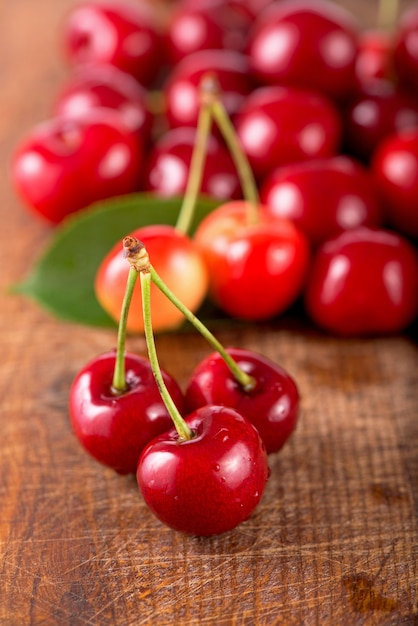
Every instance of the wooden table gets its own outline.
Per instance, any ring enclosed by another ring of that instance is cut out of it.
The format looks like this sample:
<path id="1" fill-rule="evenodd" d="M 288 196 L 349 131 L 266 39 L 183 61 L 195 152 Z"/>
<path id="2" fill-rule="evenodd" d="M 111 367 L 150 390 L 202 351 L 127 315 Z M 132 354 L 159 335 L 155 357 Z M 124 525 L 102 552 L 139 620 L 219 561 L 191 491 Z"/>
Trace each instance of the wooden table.
<path id="1" fill-rule="evenodd" d="M 1 626 L 51 625 L 70 626 L 197 624 L 232 625 L 411 626 L 418 623 L 417 594 L 417 385 L 417 348 L 410 336 L 361 340 L 335 339 L 287 320 L 266 325 L 230 326 L 218 331 L 220 341 L 261 351 L 284 366 L 298 381 L 303 398 L 303 412 L 296 433 L 282 452 L 271 458 L 272 473 L 263 501 L 251 519 L 231 533 L 205 540 L 182 536 L 162 526 L 146 509 L 133 478 L 121 477 L 95 463 L 82 451 L 69 426 L 67 403 L 69 386 L 76 372 L 92 357 L 114 345 L 116 335 L 110 330 L 94 330 L 58 321 L 29 300 L 6 292 L 6 287 L 24 277 L 49 240 L 51 230 L 26 213 L 12 192 L 8 178 L 9 157 L 15 144 L 33 124 L 47 117 L 54 92 L 67 74 L 59 53 L 58 27 L 71 0 L 7 1 L 0 5 L 1 155 L 1 365 L 0 543 L 1 565 L 0 621 Z M 193 333 L 158 336 L 157 345 L 162 364 L 184 385 L 195 364 L 209 351 L 205 343 Z M 376 3 L 345 3 L 363 12 L 364 23 L 372 24 Z M 140 337 L 129 339 L 129 348 L 145 354 L 144 340 Z"/>

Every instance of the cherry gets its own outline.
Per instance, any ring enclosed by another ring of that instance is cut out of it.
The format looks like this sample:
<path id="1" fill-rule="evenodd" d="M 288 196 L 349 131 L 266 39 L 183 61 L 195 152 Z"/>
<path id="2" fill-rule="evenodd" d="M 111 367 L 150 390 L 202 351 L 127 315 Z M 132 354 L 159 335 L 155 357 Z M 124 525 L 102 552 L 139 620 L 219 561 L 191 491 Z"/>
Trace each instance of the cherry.
<path id="1" fill-rule="evenodd" d="M 160 139 L 155 142 L 148 159 L 145 176 L 145 188 L 156 193 L 161 196 L 168 196 L 181 195 L 186 190 L 189 170 L 196 138 L 196 129 L 189 127 L 179 127 L 166 132 Z M 204 168 L 202 173 L 201 192 L 221 200 L 234 199 L 241 197 L 240 184 L 233 160 L 224 146 L 213 134 L 207 142 Z"/>
<path id="2" fill-rule="evenodd" d="M 367 162 L 369 161 L 378 145 L 385 137 L 399 130 L 413 127 L 418 125 L 418 106 L 415 100 L 400 91 L 391 83 L 383 80 L 375 80 L 363 85 L 357 96 L 353 98 L 346 108 L 343 115 L 345 134 L 344 142 L 347 150 L 353 155 Z"/>
<path id="3" fill-rule="evenodd" d="M 245 56 L 239 52 L 228 50 L 202 50 L 187 56 L 175 66 L 164 83 L 163 92 L 165 103 L 165 117 L 170 127 L 185 126 L 196 126 L 200 105 L 200 86 L 202 78 L 209 73 L 213 72 L 217 76 L 222 92 L 223 101 L 229 114 L 233 116 L 249 92 L 251 87 L 248 75 L 248 62 Z"/>
<path id="4" fill-rule="evenodd" d="M 166 34 L 166 45 L 169 62 L 174 66 L 186 56 L 200 50 L 228 49 L 226 50 L 243 50 L 246 37 L 246 30 L 250 23 L 251 18 L 249 10 L 240 3 L 236 3 L 232 0 L 207 0 L 196 5 L 194 1 L 184 1 L 179 3 L 170 16 Z"/>
<path id="5" fill-rule="evenodd" d="M 241 369 L 254 379 L 255 383 L 251 389 L 245 389 L 236 379 L 219 353 L 215 352 L 206 357 L 195 369 L 189 381 L 185 395 L 185 411 L 189 412 L 210 404 L 227 406 L 236 410 L 253 424 L 260 434 L 268 454 L 276 452 L 281 449 L 296 427 L 298 417 L 300 400 L 298 389 L 293 379 L 285 370 L 262 355 L 253 351 L 236 348 L 226 348 L 227 352 L 236 362 Z"/>
<path id="6" fill-rule="evenodd" d="M 409 237 L 418 238 L 418 209 L 417 205 L 418 193 L 418 128 L 390 135 L 378 146 L 373 157 L 371 167 L 382 204 L 385 210 L 388 223 L 393 227 L 401 231 Z"/>
<path id="7" fill-rule="evenodd" d="M 416 5 L 411 7 L 401 16 L 395 36 L 393 56 L 395 71 L 399 81 L 402 86 L 416 95 L 418 92 L 418 48 L 417 44 L 418 32 L 418 8 Z"/>
<path id="8" fill-rule="evenodd" d="M 71 423 L 76 437 L 86 451 L 98 461 L 121 474 L 135 473 L 140 454 L 144 447 L 156 436 L 172 427 L 172 420 L 162 400 L 149 362 L 146 358 L 130 353 L 125 354 L 126 380 L 126 389 L 121 392 L 115 391 L 112 385 L 117 352 L 113 351 L 99 356 L 87 364 L 76 376 L 71 386 L 69 408 Z M 180 411 L 183 406 L 183 396 L 177 383 L 170 375 L 164 372 L 164 381 Z"/>
<path id="9" fill-rule="evenodd" d="M 155 260 L 155 268 L 170 288 L 194 311 L 200 306 L 207 293 L 208 277 L 206 266 L 196 246 L 190 238 L 172 226 L 164 225 L 152 225 L 137 229 L 131 235 L 141 240 Z M 115 320 L 119 319 L 127 276 L 129 270 L 119 241 L 109 252 L 100 264 L 96 275 L 94 287 L 97 299 L 103 308 Z M 183 321 L 183 316 L 156 287 L 152 292 L 152 304 L 155 312 L 153 321 L 154 331 L 177 328 Z M 141 311 L 141 291 L 136 288 L 133 297 L 133 303 L 129 314 L 127 326 L 128 331 L 136 333 L 143 331 L 143 319 Z"/>
<path id="10" fill-rule="evenodd" d="M 260 190 L 260 199 L 272 216 L 291 219 L 307 236 L 312 244 L 316 245 L 344 230 L 364 225 L 377 226 L 382 223 L 381 210 L 373 179 L 369 171 L 359 163 L 347 156 L 338 156 L 291 164 L 277 168 L 264 181 Z"/>
<path id="11" fill-rule="evenodd" d="M 223 533 L 232 529 L 250 517 L 262 497 L 269 474 L 265 449 L 256 430 L 246 419 L 230 408 L 218 406 L 204 406 L 186 417 L 186 423 L 193 433 L 190 439 L 181 441 L 175 428 L 153 440 L 142 453 L 137 468 L 138 485 L 146 503 L 161 522 L 178 531 L 199 536 L 208 536 Z"/>
<path id="12" fill-rule="evenodd" d="M 236 117 L 235 124 L 238 136 L 254 173 L 258 179 L 262 179 L 278 166 L 287 163 L 331 156 L 335 154 L 339 148 L 341 133 L 341 121 L 339 113 L 333 104 L 325 97 L 311 91 L 277 86 L 257 88 L 250 94 L 241 107 Z"/>
<path id="13" fill-rule="evenodd" d="M 355 70 L 357 80 L 360 86 L 374 80 L 390 80 L 394 77 L 393 56 L 393 35 L 378 28 L 363 30 L 358 36 L 358 50 L 356 58 Z"/>
<path id="14" fill-rule="evenodd" d="M 140 186 L 139 175 L 143 161 L 143 149 L 139 142 L 125 127 L 117 113 L 102 108 L 100 111 L 94 111 L 80 119 L 54 118 L 36 126 L 21 142 L 14 152 L 12 163 L 12 177 L 15 188 L 27 206 L 36 213 L 52 223 L 58 223 L 67 216 L 99 200 L 113 196 L 126 194 L 137 190 Z"/>
<path id="15" fill-rule="evenodd" d="M 159 278 L 150 262 L 148 254 L 142 243 L 133 238 L 125 238 L 130 265 L 140 273 L 144 328 L 149 357 L 161 395 L 174 423 L 173 429 L 151 441 L 141 454 L 137 468 L 137 482 L 145 501 L 157 517 L 170 527 L 185 533 L 204 536 L 221 533 L 230 530 L 249 517 L 261 499 L 269 474 L 266 451 L 258 433 L 251 423 L 235 411 L 226 407 L 209 405 L 199 409 L 184 419 L 172 399 L 162 377 L 155 346 L 151 309 L 151 281 Z"/>
<path id="16" fill-rule="evenodd" d="M 157 17 L 150 4 L 129 2 L 129 0 L 120 0 L 116 3 L 104 0 L 82 2 L 71 9 L 64 23 L 62 37 L 65 54 L 72 66 L 90 63 L 110 64 L 135 77 L 141 84 L 148 86 L 154 81 L 162 64 L 161 51 L 161 37 L 157 25 Z"/>
<path id="17" fill-rule="evenodd" d="M 357 37 L 358 29 L 351 14 L 331 2 L 318 0 L 316 2 L 304 1 L 283 0 L 267 7 L 256 21 L 249 39 L 248 52 L 250 59 L 251 68 L 258 80 L 265 84 L 297 86 L 319 91 L 328 97 L 340 101 L 345 100 L 355 89 L 355 65 L 357 50 Z"/>
<path id="18" fill-rule="evenodd" d="M 416 250 L 406 239 L 396 233 L 385 230 L 362 227 L 347 231 L 324 243 L 319 249 L 314 257 L 305 293 L 306 310 L 316 324 L 326 330 L 336 334 L 349 336 L 356 335 L 361 336 L 400 332 L 413 322 L 418 312 L 418 264 Z"/>
<path id="19" fill-rule="evenodd" d="M 139 136 L 141 143 L 146 143 L 150 142 L 153 125 L 153 116 L 150 109 L 146 90 L 130 75 L 110 65 L 103 65 L 89 64 L 75 69 L 70 78 L 61 88 L 53 105 L 53 115 L 75 118 L 82 118 L 92 110 L 105 107 L 119 112 L 126 127 Z"/>
<path id="20" fill-rule="evenodd" d="M 290 220 L 274 218 L 262 207 L 258 207 L 258 219 L 254 224 L 248 221 L 248 204 L 242 200 L 221 205 L 202 220 L 195 234 L 194 239 L 205 261 L 210 278 L 209 289 L 211 298 L 226 313 L 237 318 L 249 320 L 265 320 L 281 314 L 293 304 L 302 292 L 309 263 L 309 246 L 304 235 Z"/>

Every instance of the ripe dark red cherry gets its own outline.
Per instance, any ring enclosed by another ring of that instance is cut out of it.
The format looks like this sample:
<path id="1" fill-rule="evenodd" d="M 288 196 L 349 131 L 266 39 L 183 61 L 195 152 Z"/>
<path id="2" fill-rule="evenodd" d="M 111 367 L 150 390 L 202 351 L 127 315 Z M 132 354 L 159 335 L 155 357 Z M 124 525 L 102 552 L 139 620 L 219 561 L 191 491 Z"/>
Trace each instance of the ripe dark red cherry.
<path id="1" fill-rule="evenodd" d="M 355 65 L 357 50 L 357 25 L 352 16 L 334 3 L 320 0 L 315 2 L 305 1 L 283 0 L 272 4 L 261 13 L 250 36 L 248 50 L 251 68 L 258 80 L 265 84 L 297 86 L 319 91 L 334 100 L 343 101 L 355 90 Z"/>
<path id="2" fill-rule="evenodd" d="M 197 536 L 208 536 L 223 533 L 232 529 L 249 518 L 258 504 L 263 494 L 269 474 L 266 452 L 258 433 L 249 421 L 230 408 L 218 406 L 206 406 L 194 412 L 184 419 L 195 435 L 190 439 L 181 441 L 175 428 L 151 441 L 141 455 L 137 470 L 138 485 L 146 503 L 161 522 L 178 531 Z"/>
<path id="3" fill-rule="evenodd" d="M 309 245 L 305 236 L 289 219 L 271 217 L 263 207 L 259 207 L 259 215 L 257 223 L 248 223 L 248 205 L 243 201 L 235 201 L 220 206 L 201 221 L 194 238 L 208 268 L 210 297 L 226 313 L 237 318 L 255 321 L 269 319 L 284 312 L 294 303 L 301 293 L 304 285 L 310 257 Z"/>
<path id="4" fill-rule="evenodd" d="M 196 129 L 189 127 L 179 127 L 170 130 L 162 136 L 155 143 L 148 160 L 145 177 L 145 188 L 165 197 L 183 194 L 187 186 L 191 161 L 196 139 Z M 241 187 L 234 163 L 226 147 L 213 135 L 208 138 L 206 146 L 206 155 L 201 184 L 200 192 L 222 200 L 235 199 L 241 197 Z"/>
<path id="5" fill-rule="evenodd" d="M 185 126 L 196 127 L 200 105 L 200 99 L 199 88 L 202 77 L 212 72 L 216 75 L 222 95 L 222 100 L 229 115 L 233 117 L 250 90 L 251 86 L 248 71 L 248 61 L 245 55 L 235 51 L 227 50 L 202 50 L 189 55 L 177 64 L 168 77 L 163 87 L 165 103 L 165 117 L 170 127 Z"/>
<path id="6" fill-rule="evenodd" d="M 71 65 L 76 66 L 87 63 L 110 64 L 132 75 L 142 84 L 147 86 L 154 81 L 162 64 L 161 36 L 158 30 L 156 16 L 150 3 L 137 3 L 126 0 L 120 0 L 116 3 L 109 0 L 84 1 L 71 9 L 64 23 L 62 37 L 65 53 Z"/>
<path id="7" fill-rule="evenodd" d="M 143 150 L 139 141 L 125 127 L 117 113 L 102 108 L 100 111 L 94 111 L 80 119 L 54 118 L 35 127 L 16 149 L 12 163 L 12 177 L 15 188 L 29 209 L 52 223 L 58 223 L 67 216 L 99 200 L 136 191 L 140 187 L 139 174 L 142 170 Z"/>
<path id="8" fill-rule="evenodd" d="M 381 142 L 375 152 L 372 162 L 372 170 L 379 195 L 386 214 L 386 218 L 389 224 L 409 237 L 418 239 L 418 128 L 391 135 Z"/>
<path id="9" fill-rule="evenodd" d="M 70 419 L 76 437 L 87 452 L 98 461 L 121 474 L 135 473 L 140 454 L 145 446 L 155 437 L 172 427 L 172 420 L 163 403 L 148 360 L 138 355 L 126 353 L 125 360 L 127 391 L 116 395 L 112 390 L 112 382 L 115 363 L 116 352 L 112 351 L 95 358 L 78 373 L 71 386 L 69 404 Z M 168 374 L 163 372 L 164 380 L 177 407 L 181 411 L 183 407 L 183 396 L 175 380 Z"/>
<path id="10" fill-rule="evenodd" d="M 109 108 L 118 112 L 127 128 L 137 135 L 142 143 L 148 143 L 150 139 L 153 125 L 153 116 L 148 105 L 146 90 L 130 75 L 110 65 L 103 65 L 91 64 L 76 68 L 69 79 L 61 88 L 56 98 L 52 109 L 54 115 L 72 118 L 81 119 L 92 110 L 96 110 L 104 107 Z"/>
<path id="11" fill-rule="evenodd" d="M 306 310 L 317 325 L 333 333 L 344 335 L 374 335 L 400 332 L 415 320 L 418 310 L 418 263 L 416 250 L 406 239 L 395 233 L 385 230 L 363 227 L 345 232 L 326 242 L 319 248 L 313 261 L 305 292 Z"/>
<path id="12" fill-rule="evenodd" d="M 242 370 L 255 379 L 256 383 L 255 388 L 247 392 L 236 380 L 220 355 L 215 352 L 206 357 L 195 369 L 190 378 L 185 395 L 185 412 L 190 412 L 208 404 L 217 404 L 233 408 L 250 421 L 257 429 L 264 443 L 268 454 L 276 452 L 282 448 L 296 427 L 298 417 L 300 400 L 298 389 L 293 379 L 285 370 L 262 355 L 253 351 L 237 348 L 226 349 Z"/>
<path id="13" fill-rule="evenodd" d="M 262 179 L 279 166 L 288 163 L 332 156 L 339 150 L 341 135 L 341 120 L 338 111 L 330 101 L 317 93 L 300 89 L 275 86 L 255 89 L 246 99 L 238 113 L 235 122 L 237 133 L 254 173 L 258 179 Z"/>
<path id="14" fill-rule="evenodd" d="M 287 165 L 276 169 L 265 180 L 260 190 L 260 199 L 271 215 L 291 219 L 307 236 L 313 245 L 317 245 L 342 231 L 363 225 L 376 226 L 382 224 L 382 212 L 372 176 L 361 164 L 346 156 L 337 156 L 326 159 L 320 159 Z"/>
<path id="15" fill-rule="evenodd" d="M 344 110 L 343 119 L 345 148 L 353 155 L 362 160 L 368 162 L 374 151 L 382 140 L 389 135 L 400 130 L 414 127 L 418 125 L 418 103 L 411 97 L 401 92 L 389 81 L 381 80 L 376 80 L 362 85 L 357 96 L 353 98 Z"/>

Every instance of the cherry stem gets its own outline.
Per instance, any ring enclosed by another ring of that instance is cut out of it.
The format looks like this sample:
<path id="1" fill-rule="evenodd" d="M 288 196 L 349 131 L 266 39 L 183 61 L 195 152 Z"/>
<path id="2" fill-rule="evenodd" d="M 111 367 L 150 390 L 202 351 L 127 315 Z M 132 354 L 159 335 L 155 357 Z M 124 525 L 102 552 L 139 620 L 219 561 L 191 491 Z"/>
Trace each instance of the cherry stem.
<path id="1" fill-rule="evenodd" d="M 378 9 L 377 25 L 379 30 L 387 31 L 391 31 L 394 27 L 398 16 L 399 6 L 399 0 L 379 0 Z"/>
<path id="2" fill-rule="evenodd" d="M 125 392 L 127 388 L 125 372 L 125 352 L 126 336 L 127 320 L 131 301 L 138 274 L 131 266 L 128 276 L 126 288 L 122 305 L 120 319 L 118 329 L 116 356 L 112 385 L 112 391 L 115 395 L 119 395 Z"/>
<path id="3" fill-rule="evenodd" d="M 216 96 L 212 103 L 212 114 L 217 124 L 220 129 L 234 161 L 241 184 L 244 197 L 248 204 L 248 223 L 253 224 L 258 222 L 258 214 L 259 196 L 256 182 L 250 165 L 247 157 L 242 147 L 233 124 L 220 98 Z"/>
<path id="4" fill-rule="evenodd" d="M 210 98 L 206 97 L 206 93 L 210 86 L 205 76 L 201 82 L 200 89 L 201 103 L 200 107 L 194 148 L 192 154 L 187 184 L 179 214 L 175 228 L 185 234 L 189 231 L 192 221 L 196 204 L 201 188 L 203 173 L 206 157 L 206 149 L 212 123 L 211 104 Z"/>
<path id="5" fill-rule="evenodd" d="M 152 325 L 151 306 L 151 273 L 149 269 L 143 269 L 140 273 L 144 327 L 146 341 L 148 353 L 154 377 L 163 401 L 172 419 L 180 440 L 188 440 L 193 437 L 193 433 L 179 412 L 167 388 L 164 381 L 159 364 L 155 343 Z"/>
<path id="6" fill-rule="evenodd" d="M 222 345 L 205 325 L 200 321 L 189 308 L 181 302 L 164 282 L 151 264 L 149 269 L 152 281 L 162 292 L 181 312 L 188 321 L 197 329 L 213 348 L 214 350 L 218 352 L 230 370 L 235 379 L 245 391 L 251 391 L 256 386 L 256 380 L 241 369 L 234 359 L 232 358 Z"/>

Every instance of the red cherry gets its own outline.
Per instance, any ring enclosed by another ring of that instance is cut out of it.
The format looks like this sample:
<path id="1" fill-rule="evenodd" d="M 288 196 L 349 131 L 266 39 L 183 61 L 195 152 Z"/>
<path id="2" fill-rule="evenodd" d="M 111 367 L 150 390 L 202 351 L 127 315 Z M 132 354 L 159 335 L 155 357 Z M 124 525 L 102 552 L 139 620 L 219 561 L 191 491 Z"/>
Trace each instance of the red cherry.
<path id="1" fill-rule="evenodd" d="M 252 351 L 238 348 L 227 348 L 227 351 L 237 363 L 242 370 L 255 379 L 256 383 L 254 389 L 247 391 L 238 383 L 219 353 L 215 352 L 206 357 L 195 369 L 189 381 L 185 396 L 187 413 L 209 404 L 223 405 L 234 409 L 250 421 L 257 429 L 269 455 L 281 449 L 296 427 L 298 416 L 300 400 L 298 389 L 292 377 L 282 368 L 262 355 Z"/>
<path id="2" fill-rule="evenodd" d="M 55 118 L 35 127 L 16 149 L 12 164 L 12 177 L 15 188 L 29 208 L 52 223 L 58 223 L 67 216 L 99 200 L 113 196 L 126 194 L 135 191 L 139 188 L 139 173 L 142 168 L 143 155 L 141 145 L 125 127 L 116 113 L 109 110 L 102 109 L 80 119 Z"/>
<path id="3" fill-rule="evenodd" d="M 348 151 L 362 160 L 369 161 L 374 151 L 382 140 L 389 135 L 400 130 L 414 127 L 418 125 L 418 104 L 412 98 L 401 92 L 392 84 L 387 81 L 382 81 L 375 80 L 363 85 L 359 93 L 347 106 L 343 115 L 345 134 L 345 144 Z"/>
<path id="4" fill-rule="evenodd" d="M 200 224 L 195 234 L 195 241 L 206 263 L 210 279 L 210 295 L 223 311 L 234 317 L 249 320 L 259 320 L 268 319 L 283 312 L 293 304 L 302 291 L 309 261 L 309 248 L 306 238 L 290 220 L 273 218 L 261 206 L 259 210 L 259 221 L 253 225 L 248 222 L 248 205 L 243 201 L 235 201 L 223 205 L 209 214 Z"/>
<path id="5" fill-rule="evenodd" d="M 205 406 L 185 418 L 194 435 L 190 440 L 180 440 L 175 429 L 155 438 L 145 449 L 141 455 L 137 470 L 138 485 L 146 503 L 161 522 L 178 531 L 196 536 L 209 536 L 229 531 L 250 517 L 262 497 L 269 474 L 266 452 L 256 429 L 243 417 L 232 409 L 219 406 Z"/>
<path id="6" fill-rule="evenodd" d="M 336 108 L 328 99 L 314 92 L 294 88 L 278 87 L 265 87 L 254 90 L 245 101 L 238 113 L 235 124 L 239 138 L 255 175 L 261 180 L 278 166 L 288 163 L 326 157 L 334 155 L 339 147 L 341 132 L 341 120 Z"/>
<path id="7" fill-rule="evenodd" d="M 132 76 L 110 65 L 88 65 L 77 68 L 67 82 L 61 89 L 56 98 L 53 107 L 53 115 L 81 119 L 92 110 L 105 107 L 117 111 L 128 129 L 139 136 L 141 143 L 148 143 L 151 137 L 153 122 L 153 117 L 148 105 L 146 91 Z"/>
<path id="8" fill-rule="evenodd" d="M 416 251 L 408 241 L 396 233 L 384 230 L 362 227 L 345 232 L 323 244 L 314 257 L 305 293 L 306 309 L 316 324 L 333 333 L 344 335 L 373 335 L 400 332 L 415 320 L 418 309 L 418 264 Z"/>
<path id="9" fill-rule="evenodd" d="M 248 52 L 253 73 L 264 84 L 297 86 L 319 91 L 332 99 L 340 101 L 346 99 L 355 89 L 355 63 L 357 51 L 357 36 L 358 30 L 352 15 L 330 2 L 320 0 L 300 2 L 283 0 L 272 4 L 261 13 L 249 38 Z"/>
<path id="10" fill-rule="evenodd" d="M 70 390 L 69 408 L 71 423 L 76 437 L 87 452 L 98 461 L 121 474 L 135 473 L 140 454 L 145 446 L 155 437 L 172 427 L 172 420 L 163 403 L 148 360 L 140 356 L 128 353 L 125 358 L 127 390 L 119 395 L 112 392 L 112 382 L 115 363 L 116 352 L 112 351 L 92 360 L 76 376 Z M 175 380 L 168 374 L 163 372 L 164 380 L 177 407 L 181 412 L 183 405 L 183 396 Z"/>
<path id="11" fill-rule="evenodd" d="M 131 234 L 145 244 L 154 268 L 165 283 L 186 306 L 193 311 L 197 310 L 207 293 L 208 279 L 206 266 L 194 242 L 173 227 L 166 225 L 152 225 L 137 229 Z M 96 275 L 94 288 L 98 301 L 113 319 L 119 320 L 129 269 L 129 265 L 123 255 L 122 245 L 119 241 L 103 260 Z M 185 320 L 182 314 L 158 288 L 152 285 L 151 292 L 154 331 L 166 330 L 178 327 Z M 143 331 L 142 299 L 139 283 L 135 288 L 128 317 L 127 330 L 134 333 Z"/>
<path id="12" fill-rule="evenodd" d="M 393 58 L 396 75 L 401 85 L 408 90 L 417 95 L 418 91 L 418 8 L 416 5 L 409 8 L 401 17 L 398 24 L 397 31 L 395 35 Z"/>
<path id="13" fill-rule="evenodd" d="M 376 79 L 392 79 L 394 75 L 393 58 L 393 39 L 392 35 L 381 30 L 373 29 L 367 29 L 358 34 L 358 49 L 355 66 L 357 82 L 361 85 L 366 84 Z"/>
<path id="14" fill-rule="evenodd" d="M 312 244 L 316 245 L 344 230 L 364 225 L 377 226 L 382 223 L 381 211 L 372 176 L 361 164 L 346 156 L 338 156 L 325 159 L 318 159 L 279 167 L 266 178 L 260 190 L 260 199 L 272 216 L 291 219 L 307 236 Z"/>
<path id="15" fill-rule="evenodd" d="M 162 196 L 171 196 L 184 194 L 188 182 L 190 165 L 196 138 L 196 129 L 189 127 L 178 127 L 167 132 L 155 143 L 149 157 L 145 177 L 145 188 Z M 234 199 L 241 197 L 241 187 L 234 163 L 226 148 L 215 136 L 210 136 L 206 146 L 206 155 L 201 184 L 200 192 L 222 200 Z"/>
<path id="16" fill-rule="evenodd" d="M 196 127 L 200 105 L 200 95 L 199 91 L 202 77 L 210 73 L 215 73 L 222 93 L 222 100 L 229 115 L 233 117 L 250 90 L 251 86 L 248 74 L 248 62 L 245 56 L 239 52 L 228 50 L 202 50 L 189 55 L 179 62 L 168 77 L 163 87 L 164 96 L 166 107 L 165 114 L 169 127 L 188 126 Z"/>
<path id="17" fill-rule="evenodd" d="M 148 85 L 154 81 L 162 62 L 161 55 L 161 37 L 158 30 L 156 15 L 150 5 L 131 2 L 127 0 L 117 1 L 84 1 L 71 9 L 64 23 L 62 36 L 65 53 L 70 63 L 74 66 L 92 62 L 111 64 L 135 77 L 141 84 Z"/>
<path id="18" fill-rule="evenodd" d="M 372 170 L 376 184 L 387 219 L 391 226 L 401 231 L 409 237 L 418 238 L 418 128 L 388 136 L 376 149 L 372 162 Z"/>

